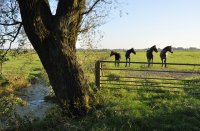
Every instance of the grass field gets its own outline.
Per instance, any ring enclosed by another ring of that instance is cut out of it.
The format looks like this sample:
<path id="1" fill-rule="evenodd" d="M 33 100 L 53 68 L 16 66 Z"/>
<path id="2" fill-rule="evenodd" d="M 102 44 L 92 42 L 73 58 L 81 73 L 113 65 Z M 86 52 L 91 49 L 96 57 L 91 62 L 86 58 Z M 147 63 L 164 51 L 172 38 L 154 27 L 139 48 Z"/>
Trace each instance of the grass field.
<path id="1" fill-rule="evenodd" d="M 145 88 L 151 88 L 151 86 L 144 86 L 144 91 L 132 91 L 124 89 L 124 88 L 116 90 L 116 89 L 101 88 L 98 90 L 94 90 L 95 101 L 90 111 L 86 117 L 80 118 L 69 118 L 64 115 L 60 109 L 56 107 L 49 111 L 45 119 L 41 121 L 26 119 L 29 121 L 23 121 L 16 117 L 15 124 L 17 123 L 17 129 L 24 130 L 80 130 L 103 131 L 153 131 L 173 130 L 176 131 L 196 131 L 200 130 L 200 94 L 195 94 L 187 93 L 184 88 L 177 92 L 161 92 L 145 91 Z M 15 87 L 20 88 L 21 85 L 13 86 L 21 80 L 26 81 L 26 86 L 39 79 L 45 76 L 45 74 L 37 55 L 31 52 L 27 54 L 22 54 L 16 57 L 9 56 L 9 60 L 3 66 L 3 76 L 13 85 L 12 87 L 13 91 L 8 93 L 2 93 L 0 102 L 1 106 L 0 115 L 3 115 L 2 107 L 6 107 L 2 103 L 12 98 L 9 93 L 15 93 Z M 91 84 L 91 88 L 95 89 L 94 80 L 94 73 L 95 61 L 101 59 L 114 60 L 114 57 L 110 57 L 110 52 L 92 51 L 78 51 L 78 59 L 83 68 L 84 72 Z M 200 51 L 174 51 L 174 53 L 168 55 L 168 62 L 173 63 L 187 63 L 200 64 Z M 142 62 L 146 61 L 146 54 L 142 51 L 138 51 L 136 55 L 131 54 L 131 60 L 134 61 Z M 196 91 L 200 91 L 200 79 L 195 78 L 195 81 L 189 86 Z M 154 53 L 154 62 L 160 62 L 159 53 Z M 136 67 L 131 64 L 131 68 L 147 69 L 145 65 L 140 65 Z M 179 67 L 168 66 L 167 70 L 179 70 Z M 162 69 L 159 64 L 155 66 L 151 67 L 151 69 Z M 121 50 L 122 61 L 125 61 L 124 52 Z M 113 62 L 105 66 L 115 68 Z M 1 87 L 0 91 L 3 92 L 9 87 Z M 123 73 L 114 71 L 114 74 L 120 75 Z M 188 67 L 184 67 L 183 70 L 192 70 Z M 112 88 L 116 88 L 119 86 L 113 85 Z M 123 63 L 119 68 L 124 68 Z M 195 67 L 192 67 L 192 69 L 199 70 Z"/>

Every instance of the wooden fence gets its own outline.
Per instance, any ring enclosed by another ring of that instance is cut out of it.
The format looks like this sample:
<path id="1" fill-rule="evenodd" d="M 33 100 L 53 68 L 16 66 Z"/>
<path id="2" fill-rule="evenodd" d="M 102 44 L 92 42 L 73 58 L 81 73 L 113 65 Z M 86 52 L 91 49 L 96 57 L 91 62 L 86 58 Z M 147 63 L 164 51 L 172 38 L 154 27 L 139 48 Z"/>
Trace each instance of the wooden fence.
<path id="1" fill-rule="evenodd" d="M 97 61 L 95 65 L 95 69 L 96 87 L 101 88 L 99 87 L 104 87 L 118 89 L 125 88 L 131 90 L 154 90 L 159 87 L 161 88 L 176 89 L 173 91 L 177 91 L 179 88 L 189 90 L 191 86 L 196 86 L 200 87 L 200 64 L 194 64 L 174 63 L 168 63 L 166 64 L 170 67 L 168 68 L 161 68 L 161 63 L 154 63 L 154 66 L 149 68 L 147 66 L 147 62 L 131 62 L 131 66 L 129 67 L 124 67 L 125 62 L 120 62 L 120 66 L 119 67 L 115 67 L 114 65 L 114 61 Z M 148 88 L 143 88 L 145 87 L 150 87 Z"/>

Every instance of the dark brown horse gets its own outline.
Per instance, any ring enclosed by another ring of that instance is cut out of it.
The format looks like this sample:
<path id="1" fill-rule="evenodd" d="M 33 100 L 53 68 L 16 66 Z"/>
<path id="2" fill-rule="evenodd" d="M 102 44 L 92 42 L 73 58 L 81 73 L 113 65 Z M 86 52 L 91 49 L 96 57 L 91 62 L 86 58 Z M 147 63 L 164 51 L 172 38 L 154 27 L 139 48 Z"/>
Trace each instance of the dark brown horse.
<path id="1" fill-rule="evenodd" d="M 150 66 L 151 62 L 153 66 L 153 52 L 154 50 L 157 54 L 158 51 L 156 47 L 156 45 L 153 46 L 149 49 L 147 50 L 146 54 L 148 65 L 149 68 Z"/>
<path id="2" fill-rule="evenodd" d="M 162 68 L 164 63 L 166 68 L 167 67 L 166 62 L 166 57 L 167 59 L 166 54 L 166 52 L 170 51 L 168 52 L 173 53 L 173 51 L 172 46 L 168 46 L 166 47 L 161 51 L 160 56 L 162 63 Z"/>
<path id="3" fill-rule="evenodd" d="M 128 61 L 129 63 L 129 68 L 130 66 L 130 55 L 131 53 L 136 54 L 135 50 L 132 48 L 128 50 L 127 50 L 125 55 L 126 59 L 126 65 L 124 66 L 127 66 Z"/>
<path id="4" fill-rule="evenodd" d="M 111 52 L 110 56 L 113 56 L 114 54 L 115 58 L 115 66 L 116 68 L 116 63 L 119 68 L 119 64 L 121 56 L 120 53 L 119 53 L 112 51 Z"/>

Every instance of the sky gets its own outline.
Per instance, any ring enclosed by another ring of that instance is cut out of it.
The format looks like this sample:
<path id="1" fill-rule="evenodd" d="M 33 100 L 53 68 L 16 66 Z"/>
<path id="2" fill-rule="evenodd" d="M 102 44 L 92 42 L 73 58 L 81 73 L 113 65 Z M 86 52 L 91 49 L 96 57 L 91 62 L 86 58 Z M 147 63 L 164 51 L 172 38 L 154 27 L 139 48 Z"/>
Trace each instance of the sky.
<path id="1" fill-rule="evenodd" d="M 171 45 L 174 47 L 185 47 L 183 48 L 195 47 L 200 48 L 200 0 L 126 0 L 126 4 L 121 4 L 122 14 L 123 14 L 121 18 L 120 15 L 116 15 L 119 10 L 111 13 L 116 14 L 110 20 L 99 29 L 103 32 L 103 38 L 98 44 L 98 48 L 103 49 L 130 49 L 128 48 L 142 49 L 152 47 L 150 46 L 155 45 L 159 48 L 163 48 L 166 46 Z"/>
<path id="2" fill-rule="evenodd" d="M 98 29 L 103 33 L 103 37 L 100 42 L 94 44 L 97 48 L 102 49 L 128 49 L 132 48 L 139 49 L 144 49 L 149 48 L 154 45 L 161 49 L 166 46 L 171 45 L 174 47 L 181 47 L 186 48 L 193 47 L 200 48 L 200 0 L 117 0 L 119 1 L 123 1 L 115 11 L 114 9 L 111 13 L 107 23 L 103 25 Z M 56 0 L 50 0 L 50 3 L 54 13 L 57 5 Z M 77 48 L 81 48 L 81 46 L 77 41 Z"/>

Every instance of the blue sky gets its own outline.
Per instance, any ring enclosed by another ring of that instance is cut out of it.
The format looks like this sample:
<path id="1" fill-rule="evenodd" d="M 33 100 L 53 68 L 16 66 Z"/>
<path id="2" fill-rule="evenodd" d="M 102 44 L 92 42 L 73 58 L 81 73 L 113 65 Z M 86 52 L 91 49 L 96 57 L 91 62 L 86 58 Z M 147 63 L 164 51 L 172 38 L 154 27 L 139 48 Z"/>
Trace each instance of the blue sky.
<path id="1" fill-rule="evenodd" d="M 100 28 L 104 35 L 104 37 L 99 44 L 98 48 L 116 49 L 116 48 L 127 49 L 132 48 L 132 47 L 137 49 L 148 48 L 153 45 L 157 45 L 158 48 L 162 48 L 168 45 L 171 45 L 175 47 L 182 47 L 186 48 L 191 47 L 195 47 L 200 48 L 200 0 L 126 0 L 126 4 L 121 4 L 123 14 L 121 18 L 119 15 L 116 15 L 118 11 L 113 12 L 114 15 L 108 23 L 104 25 Z M 124 14 L 128 11 L 128 15 Z"/>

